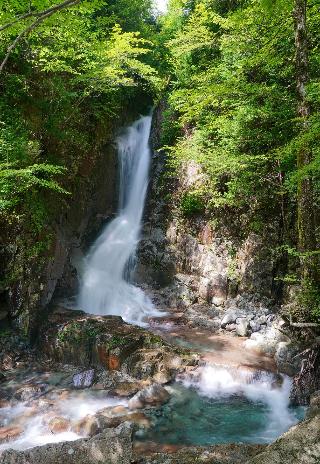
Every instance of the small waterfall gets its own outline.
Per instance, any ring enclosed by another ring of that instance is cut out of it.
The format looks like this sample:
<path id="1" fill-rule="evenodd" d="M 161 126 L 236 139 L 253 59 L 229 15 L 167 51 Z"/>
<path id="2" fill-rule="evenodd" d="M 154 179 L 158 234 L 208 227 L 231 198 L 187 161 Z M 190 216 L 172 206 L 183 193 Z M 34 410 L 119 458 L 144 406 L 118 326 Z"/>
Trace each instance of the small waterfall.
<path id="1" fill-rule="evenodd" d="M 264 371 L 257 371 L 253 372 L 241 369 L 212 365 L 208 364 L 195 370 L 192 375 L 182 377 L 183 384 L 188 387 L 192 387 L 196 389 L 199 394 L 209 398 L 224 399 L 234 396 L 242 396 L 253 403 L 266 405 L 268 408 L 268 416 L 266 426 L 259 437 L 257 436 L 257 442 L 270 442 L 289 429 L 290 427 L 298 422 L 295 412 L 289 409 L 292 380 L 288 377 L 284 375 L 277 375 Z"/>
<path id="2" fill-rule="evenodd" d="M 149 169 L 151 154 L 149 146 L 149 140 L 152 120 L 151 116 L 145 116 L 136 121 L 117 141 L 120 169 L 119 211 L 117 217 L 109 223 L 92 247 L 86 259 L 85 268 L 78 303 L 78 307 L 91 314 L 100 315 L 121 315 L 125 321 L 139 325 L 144 325 L 144 320 L 147 316 L 158 315 L 151 301 L 142 290 L 130 283 L 130 276 L 133 270 L 135 254 L 139 240 L 143 213 L 147 189 Z"/>

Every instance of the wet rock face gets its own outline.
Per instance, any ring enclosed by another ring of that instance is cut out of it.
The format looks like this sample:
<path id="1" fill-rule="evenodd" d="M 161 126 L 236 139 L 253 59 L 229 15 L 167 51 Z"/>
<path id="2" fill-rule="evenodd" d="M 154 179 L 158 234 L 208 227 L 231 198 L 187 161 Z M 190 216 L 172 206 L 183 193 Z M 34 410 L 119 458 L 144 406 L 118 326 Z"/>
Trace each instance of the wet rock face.
<path id="1" fill-rule="evenodd" d="M 30 249 L 39 247 L 38 238 L 30 228 L 30 223 L 21 221 L 17 225 L 1 224 L 1 237 L 5 256 L 1 253 L 3 267 L 1 271 L 6 275 L 6 279 L 11 278 L 10 285 L 2 288 L 0 283 L 0 299 L 5 298 L 6 307 L 0 303 L 1 310 L 0 319 L 9 313 L 9 317 L 14 319 L 18 326 L 32 335 L 41 321 L 43 309 L 49 304 L 54 293 L 63 294 L 73 293 L 77 287 L 77 271 L 73 255 L 86 248 L 91 239 L 91 235 L 97 233 L 107 218 L 111 216 L 116 208 L 117 184 L 117 158 L 113 143 L 117 128 L 115 123 L 107 129 L 103 130 L 103 140 L 98 135 L 95 149 L 86 154 L 79 152 L 79 172 L 75 179 L 69 178 L 69 183 L 66 187 L 72 194 L 67 199 L 69 207 L 48 208 L 51 212 L 50 219 L 45 227 L 45 236 L 51 236 L 50 240 L 42 244 L 43 251 L 30 257 Z"/>
<path id="2" fill-rule="evenodd" d="M 154 153 L 151 182 L 148 198 L 145 221 L 138 256 L 139 257 L 136 275 L 138 281 L 163 287 L 174 283 L 174 278 L 178 273 L 193 277 L 193 292 L 196 298 L 210 304 L 219 299 L 223 301 L 233 297 L 237 294 L 248 293 L 271 297 L 275 288 L 274 279 L 274 270 L 277 265 L 271 255 L 272 244 L 277 244 L 277 226 L 270 220 L 261 235 L 248 231 L 242 226 L 237 230 L 231 218 L 221 220 L 219 227 L 213 225 L 215 218 L 208 217 L 204 214 L 195 216 L 190 220 L 182 215 L 176 203 L 180 194 L 195 189 L 202 188 L 206 181 L 206 177 L 200 165 L 192 160 L 184 163 L 174 184 L 163 186 L 162 176 L 166 168 L 163 154 Z M 166 202 L 164 199 L 169 190 L 173 197 L 172 203 Z"/>
<path id="3" fill-rule="evenodd" d="M 301 364 L 301 368 L 294 378 L 293 387 L 291 394 L 291 397 L 293 404 L 308 405 L 313 394 L 320 390 L 320 350 L 318 345 L 316 347 L 307 351 L 304 355 L 300 356 Z"/>
<path id="4" fill-rule="evenodd" d="M 108 429 L 100 434 L 88 439 L 82 439 L 71 442 L 52 444 L 47 445 L 20 452 L 11 450 L 4 452 L 1 457 L 1 464 L 27 464 L 31 463 L 52 464 L 130 464 L 132 455 L 132 441 L 131 443 L 132 427 L 127 422 L 115 429 Z"/>
<path id="5" fill-rule="evenodd" d="M 148 380 L 160 383 L 165 383 L 171 380 L 178 371 L 183 370 L 183 366 L 194 363 L 192 356 L 166 343 L 160 338 L 141 328 L 127 324 L 119 316 L 108 316 L 102 317 L 87 315 L 80 311 L 67 310 L 63 308 L 57 308 L 49 317 L 47 324 L 43 326 L 39 339 L 39 348 L 41 352 L 56 362 L 75 365 L 102 368 L 110 372 L 118 372 L 135 378 L 139 380 Z M 93 371 L 88 371 L 76 375 L 73 380 L 81 387 L 85 387 L 86 382 L 92 383 Z"/>

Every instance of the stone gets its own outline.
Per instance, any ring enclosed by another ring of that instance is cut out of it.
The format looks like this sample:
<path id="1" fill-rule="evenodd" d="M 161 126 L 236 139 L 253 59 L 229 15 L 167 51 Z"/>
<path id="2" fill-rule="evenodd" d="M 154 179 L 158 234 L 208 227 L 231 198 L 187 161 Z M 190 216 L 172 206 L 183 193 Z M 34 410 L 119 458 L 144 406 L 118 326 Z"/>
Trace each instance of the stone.
<path id="1" fill-rule="evenodd" d="M 220 297 L 213 297 L 212 300 L 212 304 L 215 306 L 219 307 L 224 305 L 225 299 L 226 298 Z"/>
<path id="2" fill-rule="evenodd" d="M 96 417 L 97 417 L 99 424 L 100 431 L 108 428 L 114 428 L 125 422 L 129 422 L 133 424 L 139 428 L 148 428 L 151 426 L 151 422 L 143 412 L 131 412 L 121 416 L 116 416 L 110 417 L 99 413 Z"/>
<path id="3" fill-rule="evenodd" d="M 50 430 L 53 434 L 57 434 L 68 431 L 70 428 L 70 421 L 63 417 L 54 417 L 49 421 L 48 426 Z"/>
<path id="4" fill-rule="evenodd" d="M 309 419 L 316 417 L 317 415 L 320 416 L 320 390 L 312 394 L 310 398 L 310 404 L 307 413 L 306 418 Z"/>
<path id="5" fill-rule="evenodd" d="M 119 372 L 118 383 L 123 382 L 129 375 L 132 382 L 154 378 L 159 383 L 167 383 L 188 364 L 193 361 L 192 356 L 188 351 L 169 344 L 161 338 L 140 327 L 130 325 L 124 322 L 120 316 L 97 316 L 85 314 L 81 311 L 70 310 L 59 307 L 50 314 L 48 321 L 41 329 L 39 340 L 39 347 L 43 353 L 56 362 L 90 368 L 74 378 L 76 385 L 83 386 L 92 383 L 92 368 L 98 368 L 107 371 L 110 376 Z M 97 380 L 101 383 L 100 376 Z"/>
<path id="6" fill-rule="evenodd" d="M 241 337 L 245 337 L 249 335 L 249 327 L 250 327 L 249 323 L 247 319 L 244 318 L 239 320 L 238 321 L 236 325 L 236 331 L 237 335 Z"/>
<path id="7" fill-rule="evenodd" d="M 293 376 L 299 372 L 301 360 L 299 357 L 294 357 L 299 353 L 299 348 L 291 342 L 280 342 L 277 344 L 276 351 L 274 357 L 279 371 L 288 375 Z"/>
<path id="8" fill-rule="evenodd" d="M 78 389 L 88 388 L 92 386 L 94 381 L 95 373 L 95 369 L 91 369 L 74 375 L 73 378 L 73 386 Z"/>
<path id="9" fill-rule="evenodd" d="M 40 383 L 42 384 L 25 385 L 18 390 L 16 392 L 14 395 L 15 399 L 22 401 L 28 401 L 35 398 L 40 395 L 44 393 L 48 388 L 47 384 Z"/>
<path id="10" fill-rule="evenodd" d="M 141 409 L 149 406 L 153 406 L 163 404 L 169 401 L 170 395 L 168 391 L 163 387 L 159 384 L 155 384 L 137 393 L 134 397 L 130 399 L 128 405 L 130 409 Z"/>
<path id="11" fill-rule="evenodd" d="M 3 453 L 1 457 L 1 464 L 99 464 L 130 464 L 132 459 L 132 424 L 125 423 L 114 429 L 107 429 L 103 432 L 91 438 L 80 439 L 72 442 L 55 443 L 23 451 L 8 450 Z"/>
<path id="12" fill-rule="evenodd" d="M 235 310 L 228 310 L 228 311 L 224 316 L 221 322 L 221 328 L 223 328 L 224 329 L 228 324 L 235 323 L 236 319 L 239 317 L 239 313 L 238 311 L 234 309 Z"/>
<path id="13" fill-rule="evenodd" d="M 72 424 L 72 430 L 76 433 L 80 435 L 83 435 L 87 437 L 91 437 L 95 435 L 100 431 L 101 431 L 100 428 L 99 421 L 97 417 L 91 415 L 87 415 L 87 416 Z"/>
<path id="14" fill-rule="evenodd" d="M 229 332 L 237 330 L 236 329 L 237 325 L 233 323 L 231 324 L 226 325 L 225 330 L 229 331 Z"/>
<path id="15" fill-rule="evenodd" d="M 254 333 L 254 332 L 258 332 L 260 330 L 261 326 L 257 321 L 253 320 L 251 320 L 249 324 L 250 324 L 251 331 Z"/>
<path id="16" fill-rule="evenodd" d="M 9 441 L 14 439 L 18 437 L 23 431 L 21 427 L 17 426 L 12 426 L 10 427 L 0 427 L 0 443 Z"/>
<path id="17" fill-rule="evenodd" d="M 259 454 L 252 459 L 248 460 L 246 464 L 303 464 L 319 464 L 320 460 L 320 416 L 318 415 L 311 419 L 306 420 L 295 426 L 266 448 L 265 451 Z"/>
<path id="18" fill-rule="evenodd" d="M 196 447 L 192 446 L 180 448 L 173 445 L 157 446 L 152 446 L 149 442 L 145 457 L 141 448 L 136 449 L 135 454 L 138 459 L 134 461 L 143 464 L 216 464 L 245 464 L 251 458 L 256 455 L 264 449 L 265 445 L 226 444 L 203 447 Z M 151 455 L 150 451 L 153 451 Z"/>

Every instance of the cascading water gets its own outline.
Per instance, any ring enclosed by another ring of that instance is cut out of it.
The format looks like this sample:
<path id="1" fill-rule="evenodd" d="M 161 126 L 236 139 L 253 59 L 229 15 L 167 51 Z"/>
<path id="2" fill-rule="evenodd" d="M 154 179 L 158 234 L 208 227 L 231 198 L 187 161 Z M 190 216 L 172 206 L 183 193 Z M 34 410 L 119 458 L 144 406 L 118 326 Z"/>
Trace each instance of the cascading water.
<path id="1" fill-rule="evenodd" d="M 150 410 L 149 415 L 153 426 L 149 429 L 137 432 L 137 438 L 142 441 L 178 445 L 194 445 L 203 446 L 221 443 L 270 443 L 297 422 L 303 417 L 303 411 L 289 408 L 291 381 L 287 376 L 279 376 L 263 371 L 256 371 L 252 372 L 241 368 L 230 368 L 230 366 L 207 365 L 199 367 L 192 372 L 183 373 L 178 382 L 167 388 L 171 394 L 169 402 L 162 406 L 161 411 L 155 411 Z"/>
<path id="2" fill-rule="evenodd" d="M 117 139 L 120 168 L 119 212 L 116 218 L 109 223 L 101 235 L 94 244 L 87 257 L 78 303 L 79 307 L 88 313 L 98 315 L 121 315 L 125 321 L 144 326 L 144 319 L 148 316 L 159 315 L 151 301 L 140 288 L 133 285 L 129 280 L 133 269 L 134 257 L 139 240 L 142 218 L 147 190 L 150 159 L 149 139 L 152 119 L 150 115 L 141 118 L 128 128 L 124 134 Z"/>

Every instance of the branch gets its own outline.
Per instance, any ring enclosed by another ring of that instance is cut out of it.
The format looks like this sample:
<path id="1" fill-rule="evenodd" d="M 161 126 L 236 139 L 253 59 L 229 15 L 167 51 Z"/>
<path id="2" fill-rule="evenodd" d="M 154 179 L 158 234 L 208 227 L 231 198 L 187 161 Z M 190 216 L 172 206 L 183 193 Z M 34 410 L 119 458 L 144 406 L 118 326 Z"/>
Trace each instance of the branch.
<path id="1" fill-rule="evenodd" d="M 1 74 L 12 52 L 18 43 L 24 36 L 28 34 L 33 30 L 47 18 L 54 14 L 56 12 L 65 8 L 78 4 L 82 0 L 67 0 L 60 4 L 54 6 L 48 9 L 38 13 L 29 13 L 21 17 L 15 21 L 8 25 L 2 26 L 2 30 L 7 27 L 27 17 L 37 17 L 37 19 L 22 31 L 16 38 L 8 48 L 6 55 L 0 66 L 0 72 Z"/>
<path id="2" fill-rule="evenodd" d="M 0 32 L 12 26 L 21 21 L 30 17 L 38 18 L 46 15 L 49 13 L 53 13 L 69 6 L 73 6 L 74 4 L 79 3 L 80 0 L 76 2 L 75 0 L 66 0 L 60 4 L 56 5 L 53 6 L 47 9 L 40 12 L 29 12 L 22 15 L 18 17 L 13 21 L 2 26 L 0 26 Z"/>

